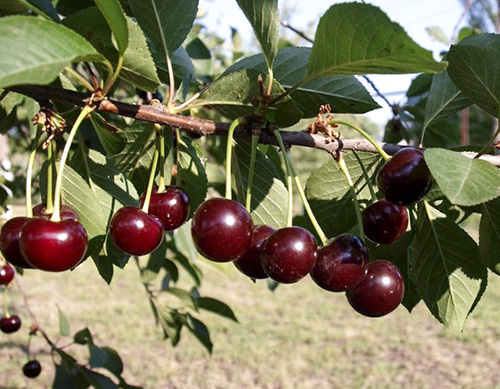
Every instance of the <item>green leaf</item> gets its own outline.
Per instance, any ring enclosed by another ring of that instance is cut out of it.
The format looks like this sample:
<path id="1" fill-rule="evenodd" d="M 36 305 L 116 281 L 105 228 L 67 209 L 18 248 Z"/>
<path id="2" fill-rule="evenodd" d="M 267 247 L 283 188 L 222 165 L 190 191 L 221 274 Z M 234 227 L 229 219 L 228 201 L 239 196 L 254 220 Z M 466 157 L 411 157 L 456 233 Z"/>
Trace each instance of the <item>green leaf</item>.
<path id="1" fill-rule="evenodd" d="M 92 388 L 99 389 L 118 389 L 119 387 L 109 378 L 99 373 L 86 369 L 82 369 L 82 373 L 88 381 Z"/>
<path id="2" fill-rule="evenodd" d="M 426 32 L 437 41 L 444 44 L 445 45 L 450 45 L 449 39 L 440 26 L 430 26 L 425 28 Z"/>
<path id="3" fill-rule="evenodd" d="M 128 31 L 128 45 L 123 55 L 123 66 L 120 74 L 120 78 L 146 91 L 154 92 L 160 82 L 158 77 L 152 55 L 147 44 L 145 36 L 139 26 L 130 18 L 126 16 L 126 20 Z M 116 65 L 118 60 L 119 54 L 112 42 L 112 33 L 103 16 L 97 7 L 90 7 L 75 13 L 67 17 L 63 20 L 63 24 L 74 30 L 84 37 L 102 54 L 110 61 Z"/>
<path id="4" fill-rule="evenodd" d="M 251 215 L 255 224 L 261 224 L 268 225 L 276 229 L 285 227 L 286 223 L 288 206 L 286 200 L 288 195 L 287 189 L 281 179 L 273 163 L 259 150 L 257 150 L 252 190 Z M 233 150 L 237 161 L 234 165 L 235 171 L 235 180 L 239 201 L 244 204 L 249 172 L 251 145 L 247 142 L 239 142 Z"/>
<path id="5" fill-rule="evenodd" d="M 497 274 L 500 274 L 500 200 L 499 198 L 481 205 L 482 213 L 479 230 L 479 234 L 480 250 L 483 261 L 491 270 Z"/>
<path id="6" fill-rule="evenodd" d="M 315 216 L 328 237 L 333 237 L 338 235 L 347 231 L 356 225 L 356 217 L 353 203 L 348 184 L 343 174 L 338 167 L 336 162 L 332 160 L 312 172 L 307 181 L 305 192 Z M 345 163 L 349 171 L 358 193 L 358 199 L 361 201 L 370 197 L 365 191 L 360 192 L 365 184 L 361 167 L 353 154 L 349 153 L 344 156 Z M 379 156 L 375 154 L 360 152 L 358 154 L 370 176 L 374 174 L 375 168 L 379 160 Z"/>
<path id="7" fill-rule="evenodd" d="M 108 123 L 101 115 L 95 112 L 92 112 L 90 119 L 93 127 L 105 151 L 108 156 L 117 154 L 123 150 L 127 142 L 127 139 L 125 135 L 122 131 Z"/>
<path id="8" fill-rule="evenodd" d="M 186 323 L 187 327 L 195 336 L 202 344 L 207 350 L 211 355 L 213 347 L 213 344 L 211 340 L 209 331 L 205 324 L 199 320 L 195 318 L 188 313 L 186 316 Z"/>
<path id="9" fill-rule="evenodd" d="M 60 308 L 61 307 L 57 306 L 58 310 L 59 320 L 59 334 L 62 336 L 69 336 L 70 334 L 70 327 L 69 322 L 67 318 Z"/>
<path id="10" fill-rule="evenodd" d="M 431 86 L 430 91 L 426 105 L 425 118 L 423 126 L 424 131 L 429 125 L 429 124 L 442 117 L 450 115 L 460 111 L 472 104 L 469 98 L 454 85 L 447 72 L 445 72 L 434 75 Z"/>
<path id="11" fill-rule="evenodd" d="M 260 90 L 258 82 L 258 77 L 260 73 L 252 69 L 243 69 L 221 77 L 214 82 L 211 86 L 197 101 L 193 106 L 202 105 L 213 105 L 225 116 L 232 119 L 245 115 L 259 115 L 260 113 L 254 104 L 259 97 Z M 285 127 L 290 126 L 298 122 L 302 116 L 302 112 L 300 110 L 289 96 L 267 109 L 267 118 L 279 126 Z M 275 81 L 271 93 L 272 98 L 281 95 L 284 91 L 283 87 Z"/>
<path id="12" fill-rule="evenodd" d="M 113 349 L 108 347 L 103 347 L 100 349 L 105 351 L 107 358 L 106 362 L 103 367 L 105 368 L 117 376 L 120 376 L 123 372 L 124 368 L 122 359 L 121 358 L 117 352 Z"/>
<path id="13" fill-rule="evenodd" d="M 181 45 L 172 55 L 172 66 L 177 84 L 186 79 L 190 80 L 195 78 L 195 68 L 193 62 L 184 48 Z M 167 85 L 169 82 L 168 70 L 166 60 L 163 54 L 157 50 L 152 52 L 160 80 Z"/>
<path id="14" fill-rule="evenodd" d="M 153 43 L 158 50 L 161 50 L 165 57 L 170 56 L 180 46 L 187 36 L 192 26 L 195 19 L 198 7 L 198 0 L 136 0 L 128 2 L 139 24 L 146 35 Z"/>
<path id="15" fill-rule="evenodd" d="M 353 76 L 329 76 L 311 80 L 307 82 L 290 95 L 292 99 L 302 111 L 305 117 L 315 117 L 318 113 L 319 106 L 323 104 L 330 104 L 334 113 L 365 113 L 379 107 L 363 85 Z M 274 76 L 284 89 L 289 89 L 307 76 L 307 68 L 311 49 L 304 47 L 289 47 L 279 50 L 274 63 Z M 224 75 L 245 68 L 254 69 L 263 74 L 266 72 L 266 64 L 263 54 L 257 54 L 236 63 L 227 69 Z"/>
<path id="16" fill-rule="evenodd" d="M 462 331 L 466 319 L 475 305 L 476 301 L 486 288 L 487 274 L 486 268 L 480 260 L 479 248 L 472 238 L 454 222 L 438 211 L 426 204 L 421 206 L 417 222 L 417 232 L 413 242 L 413 254 L 411 266 L 411 277 L 419 293 L 431 312 L 438 320 L 451 329 Z"/>
<path id="17" fill-rule="evenodd" d="M 61 21 L 57 12 L 50 0 L 19 0 L 20 4 L 21 3 L 36 13 L 54 21 L 55 22 L 60 23 Z"/>
<path id="18" fill-rule="evenodd" d="M 411 312 L 421 299 L 410 277 L 409 261 L 411 257 L 411 245 L 413 237 L 412 233 L 407 233 L 393 244 L 374 245 L 370 244 L 369 249 L 371 261 L 378 260 L 386 260 L 395 264 L 399 269 L 403 276 L 404 282 L 404 297 L 402 303 L 409 312 Z"/>
<path id="19" fill-rule="evenodd" d="M 23 84 L 47 84 L 53 81 L 62 70 L 71 62 L 86 61 L 100 61 L 105 60 L 86 40 L 74 32 L 63 26 L 47 20 L 24 16 L 11 16 L 0 19 L 0 88 Z M 22 47 L 22 55 L 18 54 Z"/>
<path id="20" fill-rule="evenodd" d="M 477 159 L 472 159 L 455 152 L 443 149 L 427 149 L 424 154 L 426 162 L 430 170 L 433 177 L 446 197 L 449 199 L 452 204 L 467 206 L 477 205 L 488 201 L 500 196 L 500 171 L 495 167 L 485 161 Z"/>
<path id="21" fill-rule="evenodd" d="M 88 328 L 84 328 L 78 332 L 74 335 L 74 342 L 78 344 L 84 345 L 86 344 L 93 343 L 93 339 L 91 334 Z"/>
<path id="22" fill-rule="evenodd" d="M 170 287 L 163 290 L 163 291 L 172 295 L 179 299 L 184 305 L 184 306 L 195 310 L 197 309 L 197 305 L 195 300 L 192 294 L 189 292 L 183 289 L 174 287 Z"/>
<path id="23" fill-rule="evenodd" d="M 272 68 L 275 57 L 278 50 L 280 18 L 278 8 L 278 0 L 237 0 L 239 6 L 242 10 L 252 26 L 266 58 L 268 68 Z"/>
<path id="24" fill-rule="evenodd" d="M 312 77 L 331 75 L 382 74 L 399 74 L 403 73 L 436 72 L 442 71 L 446 67 L 446 63 L 439 63 L 434 60 L 431 52 L 422 48 L 413 41 L 399 24 L 392 22 L 380 8 L 368 4 L 354 3 L 334 4 L 322 17 L 318 26 L 309 62 L 308 74 Z"/>
<path id="25" fill-rule="evenodd" d="M 182 140 L 179 144 L 179 157 L 178 166 L 177 185 L 185 191 L 189 198 L 190 206 L 192 215 L 198 206 L 200 204 L 205 200 L 208 188 L 208 181 L 205 170 L 205 166 L 206 158 L 202 149 L 194 142 L 187 138 L 182 138 Z"/>
<path id="26" fill-rule="evenodd" d="M 202 297 L 198 298 L 198 307 L 205 310 L 210 311 L 228 319 L 238 322 L 238 321 L 232 309 L 228 305 L 221 301 L 213 298 L 207 297 Z"/>
<path id="27" fill-rule="evenodd" d="M 117 44 L 119 53 L 123 55 L 128 45 L 128 31 L 126 17 L 119 0 L 95 0 L 96 5 L 100 10 L 106 20 L 112 31 Z"/>

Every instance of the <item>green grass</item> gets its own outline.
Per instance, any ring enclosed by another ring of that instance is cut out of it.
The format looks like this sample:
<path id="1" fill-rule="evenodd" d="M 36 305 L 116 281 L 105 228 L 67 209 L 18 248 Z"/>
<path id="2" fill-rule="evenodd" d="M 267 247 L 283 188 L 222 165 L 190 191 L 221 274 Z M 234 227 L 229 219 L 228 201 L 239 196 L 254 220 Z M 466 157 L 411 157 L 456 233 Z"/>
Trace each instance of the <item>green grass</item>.
<path id="1" fill-rule="evenodd" d="M 422 304 L 410 316 L 403 307 L 383 319 L 369 319 L 360 316 L 350 309 L 343 295 L 332 294 L 319 290 L 308 278 L 294 285 L 282 286 L 273 294 L 268 291 L 265 282 L 254 284 L 235 271 L 228 276 L 207 269 L 202 294 L 223 299 L 235 309 L 240 325 L 209 314 L 204 315 L 215 345 L 213 355 L 209 356 L 196 341 L 185 332 L 178 348 L 172 348 L 154 327 L 154 322 L 134 265 L 130 264 L 110 288 L 100 279 L 89 261 L 72 273 L 52 274 L 30 271 L 22 279 L 22 283 L 40 323 L 53 337 L 57 337 L 58 325 L 57 304 L 70 319 L 72 332 L 89 326 L 97 344 L 110 346 L 118 350 L 125 363 L 125 377 L 132 383 L 151 388 L 381 388 L 407 387 L 411 388 L 500 387 L 500 378 L 498 374 L 500 339 L 499 315 L 495 305 L 500 297 L 500 281 L 492 276 L 488 293 L 468 322 L 464 334 L 451 333 L 433 319 Z M 37 381 L 29 381 L 22 376 L 21 367 L 25 360 L 23 348 L 27 338 L 28 319 L 24 313 L 20 299 L 14 289 L 10 299 L 12 309 L 20 312 L 25 325 L 19 333 L 1 336 L 0 388 L 49 388 L 54 372 L 45 343 L 37 336 L 32 345 L 45 369 Z M 85 347 L 73 345 L 73 349 L 82 359 L 85 355 Z M 70 339 L 60 339 L 59 344 L 65 344 Z"/>

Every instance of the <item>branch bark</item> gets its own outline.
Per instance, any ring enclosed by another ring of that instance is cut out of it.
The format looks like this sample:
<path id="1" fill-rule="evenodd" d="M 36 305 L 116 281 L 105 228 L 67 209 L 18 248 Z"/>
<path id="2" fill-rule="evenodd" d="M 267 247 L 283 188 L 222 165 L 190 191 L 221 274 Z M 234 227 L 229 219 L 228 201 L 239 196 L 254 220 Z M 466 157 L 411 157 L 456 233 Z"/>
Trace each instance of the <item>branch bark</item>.
<path id="1" fill-rule="evenodd" d="M 97 111 L 106 112 L 139 120 L 146 121 L 179 128 L 183 130 L 205 136 L 212 135 L 227 135 L 229 124 L 203 119 L 180 115 L 173 115 L 149 105 L 135 105 L 107 99 L 96 102 Z M 283 141 L 290 146 L 299 146 L 320 149 L 332 154 L 340 149 L 370 152 L 376 153 L 375 149 L 366 139 L 345 139 L 330 141 L 321 135 L 309 133 L 305 131 L 292 132 L 288 131 L 281 131 Z M 11 91 L 25 95 L 39 101 L 55 100 L 79 106 L 84 106 L 90 102 L 90 95 L 50 86 L 17 86 L 10 89 Z M 391 156 L 405 146 L 380 142 L 381 147 Z M 235 138 L 251 140 L 251 130 L 244 128 L 237 128 L 235 132 Z M 263 131 L 260 136 L 259 143 L 277 145 L 275 137 Z M 500 166 L 500 156 L 488 155 L 482 155 L 480 158 L 495 166 Z M 477 153 L 471 152 L 462 152 L 462 154 L 473 159 Z"/>

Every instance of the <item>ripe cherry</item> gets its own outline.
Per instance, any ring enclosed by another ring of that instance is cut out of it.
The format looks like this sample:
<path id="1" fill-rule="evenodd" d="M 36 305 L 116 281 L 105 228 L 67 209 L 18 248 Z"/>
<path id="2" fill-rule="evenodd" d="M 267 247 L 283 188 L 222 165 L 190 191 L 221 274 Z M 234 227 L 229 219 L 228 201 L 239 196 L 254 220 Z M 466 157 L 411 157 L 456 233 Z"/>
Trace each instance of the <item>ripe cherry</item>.
<path id="1" fill-rule="evenodd" d="M 250 215 L 242 205 L 235 201 L 222 198 L 213 198 L 202 203 L 197 209 L 193 217 L 191 230 L 193 239 L 196 247 L 201 254 L 208 259 L 218 262 L 229 262 L 234 260 L 241 256 L 250 246 L 252 242 L 253 228 L 253 223 Z"/>
<path id="2" fill-rule="evenodd" d="M 167 186 L 164 192 L 158 193 L 158 187 L 153 188 L 149 205 L 148 213 L 157 217 L 163 224 L 164 229 L 167 231 L 175 230 L 185 223 L 188 218 L 190 210 L 189 198 L 183 190 L 174 186 Z M 140 207 L 144 206 L 144 200 L 146 195 L 146 191 L 141 195 L 140 202 Z"/>
<path id="3" fill-rule="evenodd" d="M 84 257 L 87 249 L 88 241 L 87 233 L 81 223 L 72 219 L 66 219 L 59 222 L 37 218 L 33 218 L 27 222 L 21 231 L 20 240 L 20 245 L 21 251 L 25 259 L 35 268 L 47 271 L 55 272 L 59 272 L 71 269 L 80 263 Z"/>
<path id="4" fill-rule="evenodd" d="M 265 240 L 261 247 L 260 259 L 264 270 L 267 275 L 274 280 L 283 283 L 293 283 L 298 281 L 309 273 L 315 265 L 318 254 L 318 249 L 316 241 L 313 235 L 308 231 L 300 227 L 288 227 L 276 231 Z"/>
<path id="5" fill-rule="evenodd" d="M 164 237 L 164 229 L 162 223 L 158 218 L 143 211 L 139 208 L 134 206 L 127 206 L 118 210 L 113 217 L 110 224 L 110 233 L 113 243 L 120 249 L 126 253 L 132 255 L 145 255 L 154 251 L 161 243 Z"/>
<path id="6" fill-rule="evenodd" d="M 268 277 L 261 265 L 260 258 L 260 249 L 263 241 L 275 231 L 274 229 L 266 225 L 256 225 L 253 230 L 253 236 L 251 245 L 238 259 L 233 262 L 239 271 L 251 278 L 256 279 L 264 279 Z"/>
<path id="7" fill-rule="evenodd" d="M 19 316 L 15 315 L 11 315 L 11 316 L 2 317 L 0 320 L 0 330 L 5 333 L 13 333 L 19 330 L 21 326 L 21 320 Z"/>
<path id="8" fill-rule="evenodd" d="M 397 152 L 380 170 L 377 177 L 377 186 L 384 196 L 388 201 L 402 205 L 410 205 L 420 200 L 429 192 L 432 182 L 432 177 L 424 159 L 423 153 L 419 150 L 414 148 L 404 148 Z"/>
<path id="9" fill-rule="evenodd" d="M 367 238 L 376 243 L 383 244 L 389 244 L 394 242 L 403 236 L 406 231 L 408 224 L 408 216 L 405 207 L 385 200 L 379 200 L 366 208 L 363 213 L 362 220 L 364 231 Z"/>
<path id="10" fill-rule="evenodd" d="M 35 378 L 39 376 L 41 372 L 42 368 L 40 363 L 36 360 L 29 360 L 23 367 L 23 372 L 26 377 L 31 378 Z"/>
<path id="11" fill-rule="evenodd" d="M 7 221 L 2 227 L 0 234 L 0 249 L 5 259 L 13 265 L 23 268 L 32 268 L 32 266 L 26 261 L 21 252 L 19 244 L 20 232 L 24 226 L 30 219 L 23 217 L 16 217 Z"/>
<path id="12" fill-rule="evenodd" d="M 367 248 L 361 239 L 354 235 L 345 234 L 338 237 L 329 244 L 321 248 L 318 253 L 318 258 L 314 267 L 311 273 L 311 277 L 317 285 L 326 290 L 334 292 L 342 292 L 353 288 L 359 284 L 365 276 L 368 268 L 369 257 Z"/>
<path id="13" fill-rule="evenodd" d="M 14 268 L 9 265 L 5 265 L 0 267 L 0 285 L 6 285 L 10 283 L 14 277 L 15 273 Z"/>
<path id="14" fill-rule="evenodd" d="M 365 277 L 358 286 L 353 289 L 346 292 L 347 299 L 351 306 L 359 313 L 365 316 L 372 317 L 378 317 L 383 316 L 391 312 L 397 308 L 401 302 L 404 296 L 404 282 L 401 274 L 398 268 L 393 264 L 387 261 L 379 260 L 381 261 L 375 261 L 369 264 L 368 271 Z"/>
<path id="15" fill-rule="evenodd" d="M 60 216 L 61 220 L 69 219 L 73 219 L 79 222 L 79 217 L 77 213 L 74 209 L 67 205 L 61 205 L 60 212 Z M 33 216 L 41 218 L 48 220 L 52 217 L 52 213 L 47 213 L 46 211 L 47 207 L 45 202 L 37 205 L 33 209 Z"/>

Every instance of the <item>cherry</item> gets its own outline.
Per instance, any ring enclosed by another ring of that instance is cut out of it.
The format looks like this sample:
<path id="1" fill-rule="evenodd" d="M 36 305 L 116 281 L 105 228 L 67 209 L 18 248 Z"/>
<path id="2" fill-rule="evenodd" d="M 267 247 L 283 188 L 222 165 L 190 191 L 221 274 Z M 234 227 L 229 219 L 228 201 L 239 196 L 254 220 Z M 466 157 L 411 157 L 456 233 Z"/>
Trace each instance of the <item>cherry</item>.
<path id="1" fill-rule="evenodd" d="M 422 199 L 430 190 L 432 182 L 432 177 L 424 159 L 423 153 L 419 150 L 414 148 L 404 148 L 397 152 L 380 170 L 377 177 L 377 186 L 387 200 L 391 202 L 403 205 L 410 205 Z"/>
<path id="2" fill-rule="evenodd" d="M 318 254 L 318 249 L 316 241 L 313 235 L 308 231 L 300 227 L 288 227 L 276 231 L 265 240 L 261 247 L 260 259 L 264 270 L 267 275 L 274 280 L 283 283 L 293 283 L 298 281 L 309 273 L 315 265 Z"/>
<path id="3" fill-rule="evenodd" d="M 10 283 L 14 277 L 15 273 L 14 268 L 9 265 L 5 265 L 0 267 L 0 285 L 6 285 Z"/>
<path id="4" fill-rule="evenodd" d="M 263 241 L 275 231 L 274 229 L 266 225 L 256 225 L 253 230 L 253 236 L 251 245 L 234 263 L 238 270 L 249 277 L 255 279 L 264 279 L 268 277 L 261 265 L 260 258 L 260 249 Z"/>
<path id="5" fill-rule="evenodd" d="M 404 296 L 404 282 L 401 274 L 398 268 L 393 264 L 387 261 L 379 260 L 369 264 L 367 274 L 360 284 L 353 289 L 346 292 L 347 299 L 351 306 L 359 313 L 365 316 L 372 317 L 378 317 L 383 316 L 391 312 L 397 308 L 401 302 Z"/>
<path id="6" fill-rule="evenodd" d="M 205 257 L 210 260 L 218 262 L 227 262 L 235 260 L 243 254 L 250 246 L 252 242 L 253 228 L 253 223 L 250 215 L 242 205 L 235 201 L 222 198 L 214 198 L 206 201 L 201 204 L 194 213 L 191 230 L 195 245 L 200 253 Z"/>
<path id="7" fill-rule="evenodd" d="M 23 372 L 26 377 L 31 378 L 35 378 L 39 376 L 41 372 L 42 368 L 40 364 L 37 360 L 29 360 L 23 367 Z"/>
<path id="8" fill-rule="evenodd" d="M 169 231 L 174 230 L 180 227 L 188 218 L 190 210 L 189 199 L 186 193 L 182 190 L 174 186 L 167 186 L 164 192 L 158 192 L 158 187 L 153 188 L 149 205 L 148 213 L 157 217 L 163 224 L 164 230 Z M 146 195 L 146 191 L 141 195 L 140 202 L 140 207 L 144 206 L 144 200 Z"/>
<path id="9" fill-rule="evenodd" d="M 317 285 L 326 290 L 334 292 L 342 292 L 353 288 L 360 283 L 366 274 L 369 260 L 368 249 L 360 238 L 354 235 L 346 234 L 338 237 L 329 244 L 321 248 L 318 253 L 318 257 L 315 265 L 311 272 L 311 277 Z"/>
<path id="10" fill-rule="evenodd" d="M 79 222 L 72 219 L 66 219 L 59 222 L 37 218 L 28 221 L 22 229 L 20 237 L 20 245 L 21 251 L 25 259 L 35 268 L 47 271 L 55 272 L 59 272 L 71 269 L 80 263 L 84 257 L 88 246 L 88 239 L 87 234 L 83 226 Z"/>
<path id="11" fill-rule="evenodd" d="M 379 200 L 366 208 L 363 213 L 362 220 L 364 231 L 367 238 L 376 243 L 383 244 L 389 244 L 394 242 L 403 236 L 406 231 L 408 224 L 408 216 L 405 207 L 401 205 L 395 204 L 385 200 Z"/>
<path id="12" fill-rule="evenodd" d="M 127 254 L 140 256 L 153 252 L 162 242 L 164 235 L 164 229 L 162 223 L 157 217 L 144 212 L 140 208 L 133 206 L 127 206 L 118 210 L 113 217 L 110 224 L 110 234 L 113 242 L 116 246 Z"/>
<path id="13" fill-rule="evenodd" d="M 11 315 L 11 316 L 2 317 L 0 320 L 0 330 L 5 333 L 13 333 L 19 330 L 21 326 L 21 320 L 19 316 L 15 315 Z"/>
<path id="14" fill-rule="evenodd" d="M 23 217 L 16 217 L 7 221 L 2 227 L 0 231 L 0 249 L 5 259 L 13 265 L 23 268 L 32 268 L 32 266 L 26 261 L 21 252 L 19 244 L 20 233 L 22 228 L 30 219 Z"/>
<path id="15" fill-rule="evenodd" d="M 60 217 L 62 220 L 67 219 L 73 219 L 79 222 L 79 217 L 77 213 L 74 209 L 69 206 L 65 205 L 61 205 L 60 212 Z M 52 213 L 46 213 L 46 203 L 41 203 L 34 207 L 32 211 L 33 211 L 33 216 L 41 218 L 48 220 L 52 217 Z"/>

